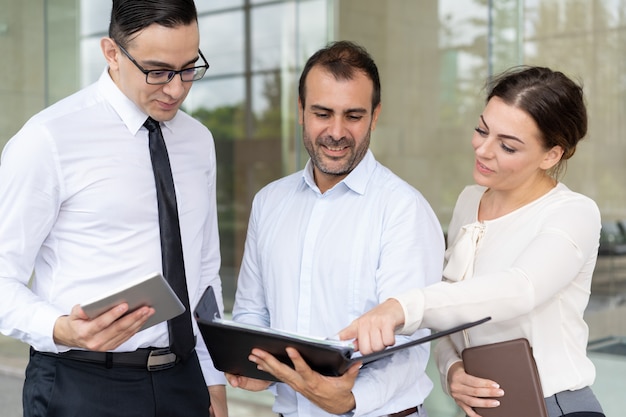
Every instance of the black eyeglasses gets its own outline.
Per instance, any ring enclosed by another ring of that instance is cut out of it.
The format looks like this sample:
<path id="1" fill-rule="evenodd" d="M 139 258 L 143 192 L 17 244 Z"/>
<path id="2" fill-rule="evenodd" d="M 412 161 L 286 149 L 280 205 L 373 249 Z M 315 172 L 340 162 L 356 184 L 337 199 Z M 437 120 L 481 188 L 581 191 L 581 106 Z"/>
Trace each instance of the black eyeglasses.
<path id="1" fill-rule="evenodd" d="M 199 80 L 204 76 L 209 67 L 208 63 L 200 50 L 197 51 L 204 62 L 204 66 L 199 66 L 177 70 L 147 70 L 137 63 L 137 61 L 118 43 L 117 45 L 124 54 L 140 71 L 146 75 L 146 83 L 153 85 L 160 85 L 169 83 L 174 78 L 176 74 L 179 74 L 183 82 L 191 82 Z"/>

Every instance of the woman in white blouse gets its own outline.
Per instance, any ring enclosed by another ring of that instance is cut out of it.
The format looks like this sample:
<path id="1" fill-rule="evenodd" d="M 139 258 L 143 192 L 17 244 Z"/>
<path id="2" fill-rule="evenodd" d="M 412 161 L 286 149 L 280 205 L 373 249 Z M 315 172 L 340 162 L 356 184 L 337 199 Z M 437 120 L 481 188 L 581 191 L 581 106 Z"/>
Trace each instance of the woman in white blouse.
<path id="1" fill-rule="evenodd" d="M 441 283 L 402 294 L 385 302 L 356 320 L 339 335 L 343 338 L 355 338 L 363 354 L 394 344 L 394 333 L 410 334 L 419 328 L 443 329 L 491 315 L 491 321 L 443 340 L 437 345 L 436 356 L 444 388 L 469 417 L 479 416 L 472 407 L 498 407 L 499 401 L 490 398 L 505 395 L 496 382 L 471 376 L 464 371 L 461 353 L 464 348 L 519 338 L 529 339 L 538 368 L 550 417 L 582 413 L 575 416 L 603 416 L 601 407 L 590 388 L 595 378 L 595 368 L 585 354 L 589 330 L 582 317 L 589 299 L 592 275 L 596 261 L 601 227 L 599 210 L 592 200 L 567 188 L 558 179 L 587 129 L 587 118 L 582 88 L 562 73 L 539 67 L 518 67 L 503 73 L 491 83 L 486 106 L 478 121 L 472 140 L 475 156 L 473 175 L 477 184 L 464 189 L 458 199 L 449 228 L 446 262 Z"/>

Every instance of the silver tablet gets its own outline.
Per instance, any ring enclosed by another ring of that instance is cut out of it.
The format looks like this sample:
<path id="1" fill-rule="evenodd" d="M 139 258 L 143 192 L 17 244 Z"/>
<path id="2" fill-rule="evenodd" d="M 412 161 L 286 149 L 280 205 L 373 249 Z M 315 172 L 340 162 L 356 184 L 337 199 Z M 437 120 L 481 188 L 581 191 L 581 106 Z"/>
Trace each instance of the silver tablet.
<path id="1" fill-rule="evenodd" d="M 92 319 L 109 310 L 115 306 L 125 302 L 129 304 L 129 310 L 127 314 L 143 306 L 149 306 L 155 308 L 155 314 L 149 318 L 140 330 L 143 330 L 156 324 L 170 319 L 183 313 L 186 310 L 184 306 L 168 283 L 160 273 L 154 273 L 141 278 L 114 290 L 106 295 L 95 298 L 81 304 L 82 309 L 90 319 Z"/>

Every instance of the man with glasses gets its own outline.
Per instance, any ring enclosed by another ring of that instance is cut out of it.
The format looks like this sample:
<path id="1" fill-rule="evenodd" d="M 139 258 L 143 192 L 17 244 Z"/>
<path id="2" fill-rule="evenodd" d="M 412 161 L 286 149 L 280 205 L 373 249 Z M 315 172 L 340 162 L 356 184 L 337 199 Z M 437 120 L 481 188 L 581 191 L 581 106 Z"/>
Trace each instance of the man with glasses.
<path id="1" fill-rule="evenodd" d="M 109 35 L 100 42 L 108 68 L 94 84 L 38 113 L 10 140 L 3 152 L 0 169 L 0 332 L 32 345 L 23 394 L 24 416 L 168 416 L 227 416 L 224 376 L 215 369 L 190 314 L 206 287 L 213 286 L 221 305 L 220 262 L 215 193 L 216 160 L 212 135 L 205 127 L 179 109 L 194 82 L 202 78 L 209 66 L 199 49 L 197 14 L 193 0 L 113 0 Z M 129 313 L 125 302 L 90 320 L 79 305 L 155 271 L 180 278 L 181 293 L 188 311 L 181 315 L 184 338 L 167 321 L 139 331 L 158 306 L 145 306 Z M 170 262 L 170 251 L 175 253 L 179 262 Z"/>

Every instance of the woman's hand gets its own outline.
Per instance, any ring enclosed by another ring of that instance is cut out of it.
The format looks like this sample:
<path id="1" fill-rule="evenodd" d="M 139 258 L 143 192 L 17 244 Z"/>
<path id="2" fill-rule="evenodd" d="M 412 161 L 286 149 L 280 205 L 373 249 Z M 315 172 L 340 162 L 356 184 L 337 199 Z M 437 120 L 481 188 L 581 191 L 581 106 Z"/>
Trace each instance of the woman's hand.
<path id="1" fill-rule="evenodd" d="M 504 396 L 504 392 L 495 381 L 481 378 L 475 377 L 466 373 L 462 361 L 453 364 L 449 369 L 447 379 L 450 394 L 460 408 L 465 412 L 468 417 L 482 417 L 474 411 L 473 407 L 491 408 L 499 406 L 501 402 L 492 398 Z"/>
<path id="2" fill-rule="evenodd" d="M 355 339 L 355 344 L 358 350 L 364 355 L 384 349 L 395 344 L 395 329 L 404 324 L 404 312 L 399 302 L 394 299 L 389 299 L 374 308 L 353 321 L 348 327 L 339 332 L 338 336 L 340 340 L 344 340 Z"/>

